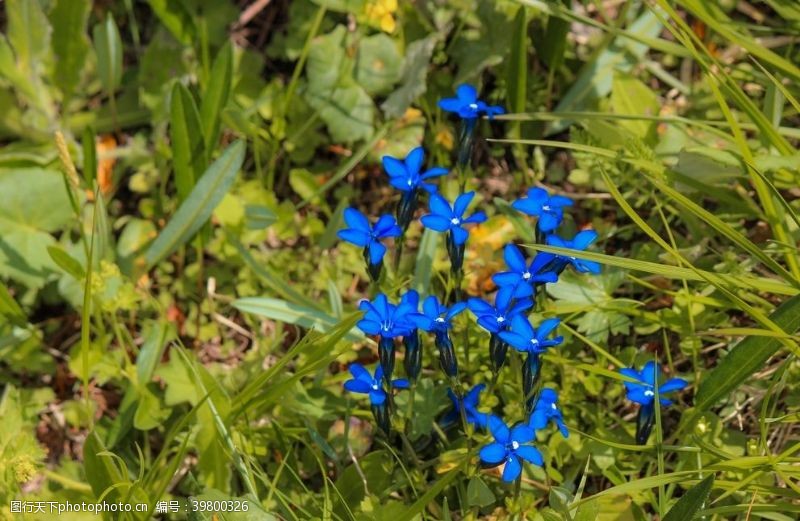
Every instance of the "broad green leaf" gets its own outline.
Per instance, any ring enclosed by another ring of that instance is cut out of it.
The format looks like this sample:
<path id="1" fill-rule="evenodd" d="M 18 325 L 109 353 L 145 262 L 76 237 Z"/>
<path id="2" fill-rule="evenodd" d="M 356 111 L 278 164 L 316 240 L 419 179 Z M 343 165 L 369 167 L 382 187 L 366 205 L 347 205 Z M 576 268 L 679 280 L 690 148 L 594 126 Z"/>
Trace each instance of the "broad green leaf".
<path id="1" fill-rule="evenodd" d="M 230 44 L 226 44 L 220 50 L 213 64 L 209 81 L 204 90 L 200 107 L 200 116 L 206 148 L 206 157 L 210 158 L 211 153 L 216 149 L 219 138 L 221 122 L 221 113 L 228 101 L 232 81 L 233 51 Z"/>
<path id="2" fill-rule="evenodd" d="M 438 39 L 437 34 L 426 37 L 415 41 L 409 44 L 406 50 L 406 56 L 402 73 L 402 83 L 399 88 L 392 93 L 381 106 L 387 117 L 394 118 L 402 116 L 415 100 L 425 93 L 427 89 L 427 75 L 432 55 Z"/>
<path id="3" fill-rule="evenodd" d="M 62 174 L 58 172 L 36 168 L 22 169 L 0 170 L 0 194 L 3 194 L 3 202 L 0 206 L 0 275 L 9 277 L 31 288 L 37 288 L 43 285 L 48 274 L 56 270 L 56 266 L 50 258 L 46 247 L 56 244 L 49 232 L 54 232 L 66 225 L 74 218 Z"/>
<path id="4" fill-rule="evenodd" d="M 439 233 L 429 228 L 425 228 L 420 243 L 415 264 L 414 278 L 412 287 L 421 294 L 427 294 L 430 287 L 433 263 L 435 258 L 439 241 Z"/>
<path id="5" fill-rule="evenodd" d="M 79 82 L 86 63 L 86 58 L 90 48 L 90 43 L 86 34 L 86 29 L 91 3 L 87 0 L 57 0 L 49 15 L 53 29 L 51 46 L 54 57 L 54 68 L 53 75 L 55 82 L 60 88 L 65 99 L 70 97 Z"/>
<path id="6" fill-rule="evenodd" d="M 309 329 L 313 329 L 323 332 L 327 332 L 340 323 L 340 320 L 322 311 L 305 306 L 288 302 L 284 300 L 267 297 L 245 297 L 233 301 L 232 305 L 241 311 L 274 320 L 300 326 Z M 355 328 L 348 333 L 347 338 L 353 341 L 363 341 L 365 335 Z"/>
<path id="7" fill-rule="evenodd" d="M 121 501 L 120 491 L 111 487 L 128 484 L 129 480 L 126 475 L 127 469 L 123 472 L 119 467 L 119 459 L 108 453 L 101 438 L 96 431 L 91 431 L 87 436 L 83 448 L 83 456 L 86 478 L 96 499 L 100 498 L 104 493 L 108 492 L 105 496 L 105 501 Z"/>
<path id="8" fill-rule="evenodd" d="M 164 351 L 167 345 L 175 335 L 174 326 L 164 321 L 159 322 L 151 322 L 147 324 L 142 334 L 144 340 L 136 359 L 136 366 L 138 381 L 140 385 L 144 385 L 150 381 L 162 357 Z"/>
<path id="9" fill-rule="evenodd" d="M 38 0 L 6 0 L 7 36 L 16 56 L 18 65 L 23 74 L 31 75 L 37 73 L 37 69 L 41 67 L 41 60 L 49 45 L 51 28 Z"/>
<path id="10" fill-rule="evenodd" d="M 384 33 L 378 34 L 364 38 L 359 43 L 355 75 L 356 81 L 372 96 L 386 93 L 401 78 L 403 63 L 403 58 L 398 51 L 396 42 Z"/>
<path id="11" fill-rule="evenodd" d="M 200 117 L 195 101 L 188 89 L 181 82 L 176 82 L 173 87 L 170 108 L 170 137 L 173 156 L 173 168 L 179 201 L 184 201 L 187 197 L 205 169 L 205 150 Z"/>
<path id="12" fill-rule="evenodd" d="M 662 521 L 691 521 L 696 517 L 709 497 L 715 478 L 714 474 L 711 474 L 688 490 L 684 494 L 669 511 L 664 517 Z"/>
<path id="13" fill-rule="evenodd" d="M 196 27 L 192 15 L 188 10 L 184 1 L 180 0 L 147 0 L 150 6 L 163 25 L 168 29 L 176 39 L 185 45 L 191 44 L 194 40 L 196 36 Z"/>
<path id="14" fill-rule="evenodd" d="M 620 115 L 639 115 L 654 116 L 659 114 L 660 105 L 657 96 L 649 87 L 632 75 L 617 72 L 613 79 L 610 99 L 613 112 Z M 642 139 L 649 137 L 655 129 L 655 123 L 643 120 L 636 121 L 621 121 L 616 124 L 627 129 L 636 136 Z"/>
<path id="15" fill-rule="evenodd" d="M 81 263 L 59 246 L 54 245 L 46 247 L 51 258 L 57 266 L 63 270 L 68 274 L 79 280 L 83 279 L 85 272 Z"/>
<path id="16" fill-rule="evenodd" d="M 277 217 L 273 211 L 264 205 L 246 205 L 244 213 L 245 217 L 245 225 L 248 229 L 255 230 L 261 230 L 267 228 L 277 221 Z"/>
<path id="17" fill-rule="evenodd" d="M 17 302 L 16 302 L 6 286 L 0 280 L 0 316 L 2 316 L 16 325 L 21 327 L 25 325 L 27 321 L 26 315 Z"/>
<path id="18" fill-rule="evenodd" d="M 469 506 L 486 507 L 493 504 L 496 500 L 495 496 L 483 480 L 478 476 L 473 476 L 469 481 L 467 488 L 467 505 Z"/>
<path id="19" fill-rule="evenodd" d="M 558 113 L 569 111 L 582 110 L 589 107 L 598 99 L 606 96 L 611 92 L 614 74 L 618 71 L 628 72 L 637 65 L 648 50 L 648 45 L 637 41 L 632 41 L 629 36 L 620 35 L 610 41 L 609 45 L 595 56 L 591 61 L 587 62 L 570 88 L 561 98 L 554 112 Z M 645 10 L 642 15 L 629 26 L 627 32 L 632 35 L 653 39 L 660 33 L 663 27 L 658 18 L 651 10 Z M 555 133 L 567 127 L 564 122 L 555 122 L 550 129 L 549 133 Z"/>
<path id="20" fill-rule="evenodd" d="M 237 141 L 228 147 L 217 160 L 212 163 L 197 183 L 187 198 L 180 206 L 175 214 L 147 251 L 145 255 L 146 268 L 151 268 L 188 241 L 206 222 L 229 189 L 242 165 L 245 153 L 245 142 Z"/>
<path id="21" fill-rule="evenodd" d="M 112 93 L 121 85 L 123 53 L 121 38 L 116 24 L 111 13 L 107 13 L 105 21 L 94 26 L 93 33 L 94 46 L 97 58 L 97 69 L 102 84 L 107 93 Z"/>
<path id="22" fill-rule="evenodd" d="M 695 400 L 695 406 L 698 412 L 707 410 L 742 384 L 756 372 L 762 369 L 767 360 L 779 350 L 782 344 L 780 338 L 757 336 L 746 338 L 732 348 L 730 352 L 723 358 L 716 367 L 702 378 Z M 800 294 L 786 301 L 777 308 L 769 318 L 789 334 L 794 334 L 800 327 Z"/>

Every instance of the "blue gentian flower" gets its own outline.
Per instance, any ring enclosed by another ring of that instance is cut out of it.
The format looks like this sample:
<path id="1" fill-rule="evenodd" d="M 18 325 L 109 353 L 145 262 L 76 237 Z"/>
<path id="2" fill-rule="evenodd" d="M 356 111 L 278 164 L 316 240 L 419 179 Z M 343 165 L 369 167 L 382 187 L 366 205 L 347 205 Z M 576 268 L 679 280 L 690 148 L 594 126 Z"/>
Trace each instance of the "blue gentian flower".
<path id="1" fill-rule="evenodd" d="M 513 288 L 513 296 L 517 298 L 529 297 L 535 295 L 535 290 L 538 285 L 546 283 L 552 283 L 558 281 L 558 276 L 554 271 L 550 271 L 552 264 L 556 257 L 552 254 L 541 252 L 536 255 L 528 265 L 518 247 L 513 244 L 507 244 L 504 250 L 504 259 L 510 270 L 494 274 L 491 278 L 499 288 Z"/>
<path id="2" fill-rule="evenodd" d="M 411 317 L 415 316 L 418 312 L 419 306 L 419 295 L 413 288 L 401 296 L 400 305 L 404 309 L 408 309 L 409 322 L 415 326 L 411 331 L 403 335 L 403 343 L 406 349 L 404 361 L 404 366 L 409 379 L 416 380 L 421 370 L 423 350 L 418 329 Z"/>
<path id="3" fill-rule="evenodd" d="M 671 405 L 672 401 L 662 396 L 665 394 L 681 390 L 688 385 L 686 381 L 680 378 L 673 378 L 662 384 L 657 384 L 657 380 L 662 371 L 656 362 L 648 361 L 640 372 L 632 368 L 619 369 L 621 374 L 637 381 L 633 382 L 624 382 L 628 399 L 640 405 L 637 421 L 636 442 L 641 445 L 645 445 L 655 422 L 655 389 L 657 385 L 660 405 L 666 406 Z"/>
<path id="4" fill-rule="evenodd" d="M 439 351 L 441 367 L 450 378 L 456 376 L 458 371 L 457 360 L 452 342 L 449 336 L 449 330 L 452 326 L 450 320 L 466 308 L 466 303 L 457 303 L 448 308 L 442 305 L 435 296 L 428 296 L 423 303 L 423 313 L 413 314 L 409 318 L 421 329 L 435 334 L 435 344 Z"/>
<path id="5" fill-rule="evenodd" d="M 558 327 L 560 320 L 556 318 L 544 320 L 537 330 L 533 328 L 527 318 L 521 315 L 517 315 L 512 320 L 509 331 L 503 331 L 499 333 L 500 338 L 516 349 L 527 354 L 523 370 L 523 388 L 525 404 L 529 410 L 533 405 L 534 392 L 541 369 L 541 355 L 550 347 L 556 346 L 563 341 L 563 337 L 559 336 L 552 339 L 547 338 Z"/>
<path id="6" fill-rule="evenodd" d="M 538 217 L 537 226 L 540 231 L 544 233 L 549 233 L 556 229 L 563 219 L 563 208 L 567 206 L 572 206 L 573 201 L 566 197 L 556 195 L 551 197 L 546 190 L 542 188 L 535 187 L 528 190 L 527 197 L 518 200 L 512 203 L 512 207 L 523 213 L 532 216 Z"/>
<path id="7" fill-rule="evenodd" d="M 453 318 L 467 308 L 467 304 L 462 302 L 456 303 L 449 307 L 449 308 L 441 304 L 436 296 L 429 296 L 424 301 L 422 307 L 423 313 L 413 315 L 409 316 L 420 329 L 437 334 L 445 333 L 452 328 L 451 322 Z"/>
<path id="8" fill-rule="evenodd" d="M 529 298 L 514 299 L 512 291 L 502 289 L 496 293 L 494 306 L 490 304 L 486 301 L 476 297 L 469 298 L 467 302 L 467 306 L 476 317 L 478 323 L 482 328 L 491 333 L 498 333 L 501 331 L 506 330 L 513 317 L 532 307 L 533 301 Z"/>
<path id="9" fill-rule="evenodd" d="M 350 392 L 368 394 L 370 399 L 371 409 L 377 425 L 382 430 L 388 435 L 390 428 L 390 412 L 386 402 L 388 395 L 384 389 L 383 382 L 385 378 L 382 366 L 379 364 L 375 369 L 374 377 L 361 365 L 357 363 L 352 363 L 349 368 L 353 378 L 345 382 L 344 388 Z M 409 385 L 408 381 L 404 379 L 397 379 L 391 382 L 391 387 L 398 389 L 407 389 Z"/>
<path id="10" fill-rule="evenodd" d="M 502 476 L 503 481 L 509 483 L 515 481 L 521 474 L 523 460 L 542 467 L 544 462 L 541 454 L 537 448 L 531 444 L 535 436 L 533 429 L 526 425 L 520 424 L 511 429 L 501 420 L 495 416 L 490 416 L 488 423 L 489 428 L 496 441 L 481 448 L 479 455 L 482 462 L 492 466 L 505 462 L 505 466 Z"/>
<path id="11" fill-rule="evenodd" d="M 479 428 L 485 429 L 488 424 L 489 414 L 478 411 L 480 394 L 485 388 L 485 384 L 477 384 L 463 397 L 463 404 L 466 418 L 469 423 Z M 457 422 L 460 416 L 460 408 L 461 404 L 456 394 L 450 389 L 448 389 L 448 395 L 453 404 L 453 408 L 441 421 L 446 425 Z"/>
<path id="12" fill-rule="evenodd" d="M 485 213 L 481 211 L 476 212 L 467 218 L 463 216 L 474 196 L 474 192 L 468 192 L 458 196 L 452 207 L 440 194 L 432 194 L 429 202 L 431 213 L 422 217 L 421 221 L 424 226 L 439 232 L 448 232 L 446 238 L 447 251 L 451 262 L 451 270 L 458 278 L 462 269 L 464 257 L 465 243 L 468 237 L 468 232 L 462 225 L 467 224 L 475 224 L 484 222 L 487 218 Z"/>
<path id="13" fill-rule="evenodd" d="M 540 392 L 533 410 L 530 417 L 529 426 L 533 429 L 538 431 L 545 428 L 550 421 L 554 422 L 557 426 L 563 436 L 567 439 L 569 432 L 564 422 L 562 414 L 557 405 L 558 395 L 555 390 L 548 388 L 544 388 Z"/>
<path id="14" fill-rule="evenodd" d="M 537 354 L 541 354 L 546 352 L 547 348 L 555 346 L 563 342 L 563 337 L 559 336 L 549 339 L 550 334 L 557 328 L 560 323 L 560 319 L 556 318 L 547 319 L 542 322 L 538 329 L 533 328 L 527 318 L 522 315 L 517 315 L 513 317 L 509 331 L 502 331 L 499 333 L 502 339 L 519 351 Z"/>
<path id="15" fill-rule="evenodd" d="M 424 226 L 438 232 L 450 232 L 454 245 L 463 245 L 467 240 L 469 233 L 464 227 L 465 224 L 477 224 L 486 221 L 487 217 L 485 213 L 480 210 L 465 218 L 464 215 L 475 194 L 473 191 L 459 195 L 451 207 L 447 200 L 439 194 L 431 194 L 430 209 L 431 213 L 422 217 L 421 221 Z"/>
<path id="16" fill-rule="evenodd" d="M 572 240 L 567 240 L 552 234 L 547 236 L 547 244 L 552 246 L 583 251 L 599 237 L 596 232 L 592 230 L 585 230 L 578 232 Z M 600 274 L 600 264 L 596 262 L 582 259 L 571 256 L 557 255 L 555 260 L 549 268 L 560 274 L 568 264 L 571 264 L 578 272 Z"/>
<path id="17" fill-rule="evenodd" d="M 498 106 L 490 106 L 478 99 L 477 89 L 473 86 L 468 84 L 462 84 L 456 88 L 456 98 L 446 98 L 439 100 L 438 105 L 442 110 L 458 114 L 463 119 L 476 119 L 482 112 L 490 117 L 505 113 L 505 108 Z"/>
<path id="18" fill-rule="evenodd" d="M 654 402 L 655 396 L 654 390 L 657 376 L 662 372 L 658 364 L 652 361 L 648 361 L 640 372 L 633 368 L 625 368 L 618 370 L 622 375 L 638 381 L 634 382 L 625 381 L 624 384 L 627 393 L 626 396 L 629 400 L 644 406 L 650 405 Z M 661 406 L 668 406 L 672 404 L 672 401 L 664 397 L 665 394 L 681 390 L 689 384 L 681 378 L 673 378 L 658 386 L 659 399 Z"/>
<path id="19" fill-rule="evenodd" d="M 356 325 L 366 334 L 379 336 L 378 348 L 380 362 L 387 382 L 391 379 L 395 362 L 395 354 L 394 338 L 410 334 L 416 328 L 409 316 L 417 311 L 410 301 L 402 302 L 398 305 L 391 304 L 385 294 L 380 293 L 376 296 L 373 302 L 362 301 L 358 308 L 365 312 L 364 316 Z"/>
<path id="20" fill-rule="evenodd" d="M 342 229 L 337 232 L 338 238 L 364 248 L 364 256 L 367 263 L 368 271 L 373 280 L 378 280 L 387 248 L 379 241 L 389 237 L 397 237 L 401 235 L 402 231 L 392 216 L 386 215 L 381 216 L 374 226 L 370 226 L 369 220 L 359 210 L 352 208 L 347 208 L 344 212 L 344 218 L 349 228 Z"/>
<path id="21" fill-rule="evenodd" d="M 447 174 L 448 170 L 441 167 L 433 167 L 420 174 L 424 159 L 424 151 L 422 147 L 417 147 L 410 151 L 404 160 L 402 160 L 387 155 L 382 158 L 382 162 L 384 169 L 390 178 L 390 184 L 395 188 L 404 192 L 411 192 L 416 191 L 419 187 L 430 193 L 436 193 L 436 185 L 424 182 L 429 179 Z"/>
<path id="22" fill-rule="evenodd" d="M 354 363 L 349 366 L 349 370 L 353 378 L 344 382 L 344 388 L 351 392 L 364 394 L 368 394 L 372 405 L 382 405 L 386 400 L 387 394 L 384 389 L 382 381 L 384 377 L 383 368 L 378 364 L 375 369 L 374 376 L 370 374 L 368 370 L 358 363 Z M 396 379 L 392 381 L 392 387 L 399 389 L 406 389 L 410 386 L 407 379 Z"/>
<path id="23" fill-rule="evenodd" d="M 467 304 L 472 313 L 476 316 L 478 324 L 484 329 L 490 333 L 489 351 L 492 362 L 493 370 L 496 374 L 502 367 L 507 355 L 508 344 L 500 338 L 499 332 L 507 329 L 513 317 L 528 309 L 534 304 L 531 298 L 513 299 L 514 287 L 500 288 L 495 297 L 495 304 L 491 305 L 483 299 L 473 297 L 467 300 Z"/>

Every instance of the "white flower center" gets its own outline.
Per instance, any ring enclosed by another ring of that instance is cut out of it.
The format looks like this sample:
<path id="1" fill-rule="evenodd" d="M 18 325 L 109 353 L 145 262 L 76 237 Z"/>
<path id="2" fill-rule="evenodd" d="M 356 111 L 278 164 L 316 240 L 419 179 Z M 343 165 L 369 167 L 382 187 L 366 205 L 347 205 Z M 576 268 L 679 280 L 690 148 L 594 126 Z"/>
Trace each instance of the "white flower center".
<path id="1" fill-rule="evenodd" d="M 439 323 L 444 323 L 445 321 L 445 319 L 441 317 L 438 317 L 434 320 Z"/>
<path id="2" fill-rule="evenodd" d="M 383 322 L 381 325 L 382 330 L 386 332 L 390 331 L 392 326 L 391 323 L 387 322 Z"/>
<path id="3" fill-rule="evenodd" d="M 652 397 L 654 396 L 654 392 L 650 390 L 645 390 L 644 393 L 644 395 L 648 397 Z"/>
<path id="4" fill-rule="evenodd" d="M 539 345 L 539 343 L 538 339 L 534 338 L 532 338 L 530 342 L 534 347 Z"/>
<path id="5" fill-rule="evenodd" d="M 543 205 L 542 208 L 543 211 L 551 211 L 551 206 L 549 205 Z"/>
<path id="6" fill-rule="evenodd" d="M 557 410 L 557 407 L 555 403 L 553 403 L 552 402 L 551 407 L 553 410 Z"/>
<path id="7" fill-rule="evenodd" d="M 498 323 L 502 323 L 505 322 L 505 317 L 501 316 L 498 316 L 496 319 L 496 320 Z"/>
<path id="8" fill-rule="evenodd" d="M 511 446 L 513 450 L 517 450 L 519 447 L 520 446 L 518 442 L 516 441 L 512 441 Z"/>
<path id="9" fill-rule="evenodd" d="M 454 225 L 458 225 L 460 224 L 460 220 L 458 218 L 454 217 L 453 217 L 450 222 Z"/>
<path id="10" fill-rule="evenodd" d="M 471 103 L 470 105 L 469 103 L 469 108 L 473 110 L 477 110 L 478 108 L 478 107 L 477 103 Z"/>
<path id="11" fill-rule="evenodd" d="M 373 390 L 377 391 L 379 388 L 379 386 L 377 382 L 373 382 L 372 387 Z"/>
<path id="12" fill-rule="evenodd" d="M 523 273 L 523 279 L 528 280 L 532 277 L 531 273 L 527 271 Z"/>
<path id="13" fill-rule="evenodd" d="M 408 179 L 407 181 L 407 185 L 410 186 L 412 186 L 413 183 L 411 179 Z"/>

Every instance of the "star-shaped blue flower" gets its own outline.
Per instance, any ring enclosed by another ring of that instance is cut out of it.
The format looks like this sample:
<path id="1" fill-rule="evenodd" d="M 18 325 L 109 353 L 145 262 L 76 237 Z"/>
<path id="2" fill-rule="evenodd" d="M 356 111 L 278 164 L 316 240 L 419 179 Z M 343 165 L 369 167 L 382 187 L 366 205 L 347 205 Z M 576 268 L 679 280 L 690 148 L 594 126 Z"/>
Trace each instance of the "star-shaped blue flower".
<path id="1" fill-rule="evenodd" d="M 532 216 L 538 217 L 537 225 L 540 231 L 544 233 L 548 233 L 556 229 L 563 219 L 563 208 L 567 206 L 572 206 L 573 202 L 571 199 L 561 196 L 550 196 L 546 189 L 536 187 L 528 190 L 527 197 L 518 200 L 512 203 L 512 207 L 523 213 Z"/>
<path id="2" fill-rule="evenodd" d="M 572 240 L 567 240 L 553 234 L 547 236 L 546 244 L 557 247 L 572 249 L 579 251 L 583 251 L 599 237 L 596 232 L 592 230 L 585 230 L 576 234 Z M 555 265 L 557 273 L 562 271 L 567 264 L 571 264 L 578 272 L 600 274 L 600 264 L 596 262 L 582 259 L 572 256 L 557 255 Z"/>
<path id="3" fill-rule="evenodd" d="M 523 460 L 539 466 L 543 465 L 543 457 L 537 448 L 531 444 L 535 436 L 533 429 L 526 425 L 520 424 L 511 429 L 501 420 L 495 416 L 490 416 L 488 424 L 490 431 L 496 441 L 481 448 L 479 455 L 482 462 L 489 465 L 496 465 L 505 462 L 505 466 L 502 476 L 503 481 L 510 483 L 516 480 L 521 474 Z"/>
<path id="4" fill-rule="evenodd" d="M 393 338 L 410 333 L 416 326 L 410 321 L 410 315 L 416 312 L 416 307 L 408 299 L 397 305 L 391 304 L 385 294 L 381 293 L 371 302 L 365 300 L 360 303 L 359 309 L 366 312 L 364 316 L 356 325 L 367 335 L 378 335 L 384 338 Z"/>
<path id="5" fill-rule="evenodd" d="M 649 360 L 644 366 L 640 372 L 633 368 L 624 368 L 619 370 L 620 373 L 638 382 L 624 382 L 627 393 L 627 398 L 633 402 L 640 404 L 644 406 L 649 406 L 653 404 L 655 396 L 656 377 L 661 375 L 661 370 L 657 363 Z M 671 405 L 672 401 L 664 397 L 665 394 L 681 390 L 689 384 L 681 378 L 673 378 L 658 386 L 658 391 L 661 405 L 666 406 Z"/>
<path id="6" fill-rule="evenodd" d="M 410 315 L 411 320 L 421 329 L 428 332 L 439 333 L 445 333 L 452 328 L 451 320 L 458 314 L 462 312 L 467 307 L 466 303 L 461 302 L 453 304 L 449 308 L 441 304 L 436 296 L 429 296 L 424 300 L 422 305 L 423 313 Z"/>
<path id="7" fill-rule="evenodd" d="M 563 337 L 559 336 L 549 339 L 550 334 L 557 328 L 560 323 L 560 319 L 554 318 L 543 320 L 538 329 L 533 328 L 527 318 L 522 315 L 516 315 L 511 322 L 511 326 L 509 331 L 501 331 L 499 334 L 501 339 L 519 351 L 535 354 L 541 354 L 546 352 L 547 348 L 555 346 L 563 342 Z"/>
<path id="8" fill-rule="evenodd" d="M 458 196 L 451 208 L 447 200 L 439 194 L 432 194 L 429 203 L 431 213 L 422 217 L 421 221 L 424 226 L 439 232 L 450 232 L 456 245 L 461 245 L 465 243 L 469 234 L 463 225 L 468 224 L 477 224 L 486 221 L 487 217 L 485 213 L 480 210 L 465 218 L 464 215 L 475 194 L 474 192 L 468 192 Z"/>
<path id="9" fill-rule="evenodd" d="M 513 297 L 518 298 L 529 297 L 535 294 L 535 288 L 536 284 L 551 283 L 558 281 L 558 276 L 554 271 L 550 271 L 555 256 L 549 253 L 539 252 L 527 265 L 524 257 L 518 247 L 513 244 L 507 244 L 504 250 L 504 259 L 510 271 L 493 274 L 492 279 L 499 288 L 513 288 Z"/>
<path id="10" fill-rule="evenodd" d="M 398 237 L 403 233 L 392 215 L 382 215 L 374 226 L 370 226 L 369 220 L 359 210 L 352 208 L 347 208 L 344 212 L 344 218 L 349 228 L 342 229 L 337 232 L 338 238 L 364 248 L 368 251 L 370 264 L 376 265 L 381 263 L 386 252 L 386 248 L 380 241 L 385 238 L 392 237 Z"/>
<path id="11" fill-rule="evenodd" d="M 501 289 L 496 293 L 494 306 L 484 300 L 476 297 L 468 298 L 467 305 L 471 312 L 476 316 L 478 324 L 484 329 L 491 333 L 498 333 L 505 330 L 515 316 L 532 307 L 533 303 L 530 298 L 513 299 L 513 290 L 509 290 Z"/>
<path id="12" fill-rule="evenodd" d="M 383 380 L 384 376 L 382 366 L 376 365 L 374 376 L 370 374 L 368 370 L 358 363 L 354 363 L 349 366 L 350 373 L 354 377 L 344 383 L 344 388 L 351 392 L 364 394 L 368 394 L 372 405 L 379 406 L 383 404 L 386 400 L 387 394 L 383 387 Z M 409 388 L 409 382 L 405 379 L 396 379 L 392 381 L 392 388 L 405 389 Z"/>
<path id="13" fill-rule="evenodd" d="M 458 114 L 463 119 L 476 119 L 482 112 L 490 117 L 505 113 L 505 108 L 498 106 L 490 106 L 478 99 L 477 89 L 473 86 L 468 84 L 462 84 L 456 88 L 456 98 L 446 98 L 439 100 L 438 104 L 441 109 L 450 112 Z"/>
<path id="14" fill-rule="evenodd" d="M 424 160 L 424 151 L 422 147 L 416 147 L 403 160 L 386 155 L 382 159 L 383 166 L 390 179 L 390 184 L 395 188 L 404 192 L 411 192 L 421 188 L 430 193 L 435 193 L 437 189 L 435 185 L 423 181 L 447 174 L 448 170 L 441 167 L 434 167 L 422 173 L 421 171 Z"/>
<path id="15" fill-rule="evenodd" d="M 557 426 L 563 436 L 567 438 L 569 434 L 567 427 L 564 423 L 562 414 L 557 405 L 558 395 L 555 390 L 548 388 L 543 388 L 540 393 L 530 417 L 529 426 L 533 429 L 538 431 L 545 428 L 550 421 L 554 422 Z"/>
<path id="16" fill-rule="evenodd" d="M 463 397 L 463 402 L 466 418 L 468 422 L 479 428 L 486 428 L 488 423 L 489 414 L 480 412 L 478 409 L 480 397 L 480 393 L 484 390 L 485 384 L 477 384 Z M 450 389 L 448 389 L 448 395 L 453 405 L 453 409 L 441 420 L 446 424 L 458 421 L 460 414 L 460 405 L 457 395 Z"/>

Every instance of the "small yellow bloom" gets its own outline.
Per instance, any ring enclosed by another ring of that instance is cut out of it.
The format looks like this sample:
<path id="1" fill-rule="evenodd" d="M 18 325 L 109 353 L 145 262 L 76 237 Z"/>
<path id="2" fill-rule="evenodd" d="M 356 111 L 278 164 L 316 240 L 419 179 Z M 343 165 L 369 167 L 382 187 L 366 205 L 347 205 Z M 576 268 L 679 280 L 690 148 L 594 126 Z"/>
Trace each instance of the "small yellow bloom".
<path id="1" fill-rule="evenodd" d="M 377 26 L 383 31 L 389 33 L 394 32 L 396 25 L 396 21 L 393 15 L 398 10 L 398 5 L 397 0 L 376 0 L 365 3 L 365 13 L 367 21 L 370 25 Z"/>
<path id="2" fill-rule="evenodd" d="M 435 142 L 441 145 L 448 150 L 452 150 L 454 145 L 454 137 L 452 133 L 447 129 L 442 129 L 437 132 L 435 138 Z"/>

